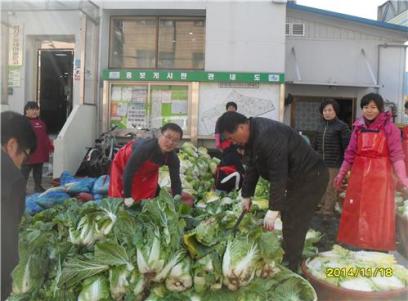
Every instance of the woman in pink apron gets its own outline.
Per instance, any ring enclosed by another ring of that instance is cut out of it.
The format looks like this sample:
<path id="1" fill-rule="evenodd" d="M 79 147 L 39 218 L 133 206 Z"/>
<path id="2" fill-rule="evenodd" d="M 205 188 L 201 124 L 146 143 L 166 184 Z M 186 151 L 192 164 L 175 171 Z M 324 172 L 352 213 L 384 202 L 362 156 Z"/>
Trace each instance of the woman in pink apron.
<path id="1" fill-rule="evenodd" d="M 408 187 L 408 180 L 406 173 L 400 131 L 392 122 L 390 112 L 384 112 L 384 101 L 379 94 L 371 93 L 362 97 L 360 105 L 364 115 L 354 123 L 351 139 L 345 154 L 345 158 L 338 174 L 335 179 L 336 188 L 339 189 L 347 172 L 351 169 L 351 174 L 348 187 L 344 201 L 337 240 L 340 242 L 357 248 L 386 251 L 395 249 L 395 202 L 394 198 L 395 186 L 393 178 L 393 169 L 403 186 Z"/>
<path id="2" fill-rule="evenodd" d="M 177 124 L 169 123 L 162 127 L 160 137 L 151 139 L 144 140 L 132 141 L 119 150 L 112 163 L 108 196 L 113 197 L 127 198 L 127 202 L 139 202 L 145 199 L 151 199 L 157 196 L 160 189 L 158 182 L 160 166 L 168 165 L 171 181 L 171 187 L 173 195 L 181 194 L 180 163 L 177 155 L 175 149 L 178 145 L 182 137 L 183 131 Z"/>

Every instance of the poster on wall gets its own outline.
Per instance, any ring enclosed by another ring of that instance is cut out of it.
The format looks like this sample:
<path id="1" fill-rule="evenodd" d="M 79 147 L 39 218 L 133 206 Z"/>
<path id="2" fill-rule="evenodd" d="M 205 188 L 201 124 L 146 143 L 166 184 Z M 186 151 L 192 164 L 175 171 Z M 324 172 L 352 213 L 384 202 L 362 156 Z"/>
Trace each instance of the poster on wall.
<path id="1" fill-rule="evenodd" d="M 259 85 L 259 87 L 253 88 L 221 88 L 216 84 L 201 84 L 200 89 L 199 118 L 198 131 L 199 136 L 212 136 L 214 133 L 216 121 L 225 111 L 226 103 L 231 101 L 236 103 L 238 107 L 238 111 L 248 117 L 263 117 L 278 120 L 279 116 L 278 108 L 279 108 L 279 85 Z"/>
<path id="2" fill-rule="evenodd" d="M 73 73 L 74 77 L 74 80 L 79 81 L 81 77 L 81 66 L 80 59 L 75 59 L 74 62 L 74 69 Z"/>
<path id="3" fill-rule="evenodd" d="M 111 120 L 111 126 L 116 126 L 119 128 L 144 128 L 148 127 L 147 93 L 147 86 L 135 86 L 113 85 L 111 88 L 111 112 L 110 116 Z"/>
<path id="4" fill-rule="evenodd" d="M 170 85 L 165 85 L 161 86 L 151 86 L 151 108 L 152 106 L 151 120 L 153 128 L 159 128 L 165 124 L 170 122 L 178 124 L 183 130 L 187 130 L 188 126 L 188 86 Z"/>
<path id="5" fill-rule="evenodd" d="M 9 66 L 8 73 L 8 87 L 20 87 L 21 83 L 21 67 L 19 66 Z"/>
<path id="6" fill-rule="evenodd" d="M 23 26 L 21 25 L 12 25 L 9 29 L 9 65 L 12 66 L 22 66 L 23 64 Z"/>
<path id="7" fill-rule="evenodd" d="M 188 130 L 188 101 L 189 85 L 150 85 L 150 97 L 148 93 L 148 85 L 124 85 L 116 84 L 111 86 L 111 95 L 110 99 L 111 111 L 110 116 L 111 122 L 111 126 L 116 126 L 120 128 L 150 128 L 157 129 L 169 122 L 177 123 L 183 130 Z"/>

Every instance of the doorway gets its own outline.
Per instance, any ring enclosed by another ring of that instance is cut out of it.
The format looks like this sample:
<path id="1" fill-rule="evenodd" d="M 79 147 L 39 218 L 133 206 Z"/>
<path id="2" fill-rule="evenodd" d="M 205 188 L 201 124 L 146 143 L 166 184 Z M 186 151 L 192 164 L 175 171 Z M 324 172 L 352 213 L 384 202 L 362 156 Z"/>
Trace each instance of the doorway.
<path id="1" fill-rule="evenodd" d="M 338 118 L 348 124 L 349 128 L 352 128 L 352 124 L 354 120 L 355 115 L 354 112 L 354 99 L 350 98 L 334 98 L 338 103 L 340 107 L 340 111 L 338 115 Z"/>
<path id="2" fill-rule="evenodd" d="M 40 49 L 38 52 L 38 67 L 37 98 L 39 102 L 41 110 L 41 119 L 46 123 L 49 134 L 58 134 L 65 122 L 72 109 L 72 93 L 73 85 L 72 81 L 73 75 L 73 60 L 74 54 L 73 50 L 61 49 Z"/>
<path id="3" fill-rule="evenodd" d="M 294 100 L 291 107 L 291 126 L 306 135 L 312 141 L 314 141 L 316 134 L 316 129 L 320 126 L 321 116 L 319 110 L 320 105 L 326 98 L 330 98 L 336 100 L 340 107 L 340 111 L 337 117 L 346 123 L 351 129 L 355 116 L 355 104 L 356 100 L 355 98 L 339 97 L 335 98 L 331 97 L 322 97 L 300 96 L 294 96 Z"/>

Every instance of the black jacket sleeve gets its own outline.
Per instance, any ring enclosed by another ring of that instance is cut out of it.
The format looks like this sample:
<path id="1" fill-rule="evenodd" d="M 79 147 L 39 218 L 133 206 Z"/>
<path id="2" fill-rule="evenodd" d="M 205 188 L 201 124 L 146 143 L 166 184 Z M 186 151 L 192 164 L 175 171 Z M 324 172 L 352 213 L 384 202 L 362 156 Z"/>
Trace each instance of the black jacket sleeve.
<path id="1" fill-rule="evenodd" d="M 214 133 L 216 134 L 220 134 L 219 123 L 219 119 L 220 121 L 219 117 L 216 122 L 215 129 Z"/>
<path id="2" fill-rule="evenodd" d="M 311 145 L 313 149 L 317 152 L 318 150 L 318 143 L 319 145 L 318 141 L 320 133 L 319 129 L 318 128 L 314 131 L 316 132 L 316 136 L 314 137 L 313 142 Z"/>
<path id="3" fill-rule="evenodd" d="M 132 186 L 132 182 L 134 175 L 143 164 L 149 159 L 149 155 L 152 153 L 154 144 L 152 143 L 148 143 L 144 142 L 144 143 L 137 144 L 135 145 L 131 156 L 126 165 L 123 176 L 124 198 L 131 197 Z"/>
<path id="4" fill-rule="evenodd" d="M 168 156 L 169 156 L 167 163 L 168 167 L 169 167 L 169 171 L 171 183 L 171 187 L 173 196 L 181 193 L 182 190 L 180 176 L 180 162 L 178 157 L 176 153 L 175 152 L 171 152 Z"/>
<path id="5" fill-rule="evenodd" d="M 268 171 L 268 179 L 270 183 L 269 209 L 275 211 L 281 211 L 284 207 L 284 202 L 288 176 L 288 151 L 287 138 L 283 134 L 274 132 L 274 139 L 260 139 L 257 149 L 263 154 Z"/>
<path id="6" fill-rule="evenodd" d="M 349 128 L 345 123 L 341 130 L 340 136 L 341 136 L 341 144 L 343 154 L 341 155 L 344 155 L 345 150 L 346 150 L 350 140 L 351 132 Z"/>
<path id="7" fill-rule="evenodd" d="M 255 162 L 254 154 L 251 154 L 249 160 L 248 160 L 244 178 L 242 188 L 241 194 L 243 198 L 248 198 L 253 196 L 255 192 L 256 187 L 259 177 L 259 175 Z"/>

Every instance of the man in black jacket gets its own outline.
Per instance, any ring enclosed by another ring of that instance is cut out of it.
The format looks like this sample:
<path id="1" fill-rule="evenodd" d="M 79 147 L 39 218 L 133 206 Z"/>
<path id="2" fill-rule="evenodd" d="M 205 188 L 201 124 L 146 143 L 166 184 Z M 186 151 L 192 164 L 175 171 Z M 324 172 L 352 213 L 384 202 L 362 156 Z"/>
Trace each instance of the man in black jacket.
<path id="1" fill-rule="evenodd" d="M 243 115 L 235 112 L 226 112 L 220 119 L 220 128 L 227 138 L 238 144 L 245 146 L 245 152 L 248 156 L 248 163 L 241 194 L 243 199 L 242 204 L 244 210 L 250 210 L 251 202 L 259 176 L 263 177 L 270 182 L 269 208 L 264 219 L 264 228 L 272 232 L 277 217 L 281 215 L 283 227 L 283 248 L 285 252 L 284 261 L 293 272 L 297 270 L 300 262 L 306 234 L 315 209 L 326 188 L 328 180 L 328 171 L 319 155 L 315 152 L 295 130 L 279 122 L 264 118 L 247 118 Z"/>
<path id="2" fill-rule="evenodd" d="M 1 300 L 5 300 L 9 295 L 11 291 L 11 273 L 18 261 L 18 226 L 24 211 L 24 206 L 26 181 L 19 169 L 24 161 L 28 158 L 29 154 L 35 150 L 36 146 L 36 137 L 30 123 L 26 117 L 14 112 L 9 111 L 1 113 L 1 145 L 2 149 L 1 154 Z"/>

